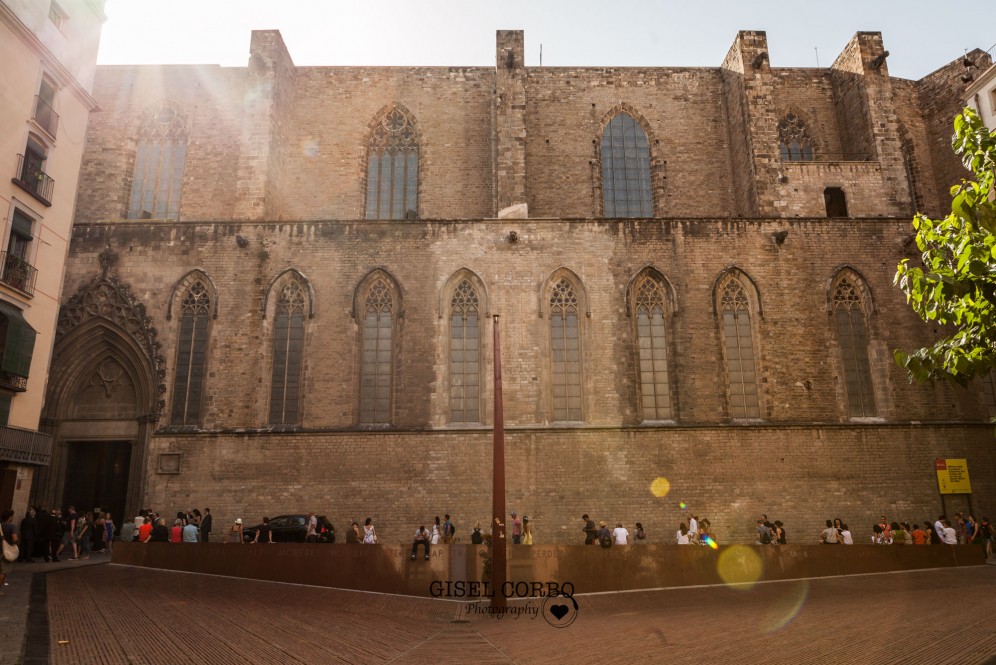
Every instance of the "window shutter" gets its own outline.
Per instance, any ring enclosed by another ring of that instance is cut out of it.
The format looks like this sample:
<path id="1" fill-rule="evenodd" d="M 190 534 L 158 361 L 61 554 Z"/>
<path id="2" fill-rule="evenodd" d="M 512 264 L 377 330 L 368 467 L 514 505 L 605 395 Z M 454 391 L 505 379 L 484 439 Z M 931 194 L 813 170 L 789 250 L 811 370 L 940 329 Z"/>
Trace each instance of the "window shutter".
<path id="1" fill-rule="evenodd" d="M 0 361 L 0 370 L 10 374 L 24 378 L 28 377 L 37 332 L 28 324 L 19 310 L 4 303 L 0 302 L 0 314 L 8 320 L 8 328 L 2 361 Z"/>

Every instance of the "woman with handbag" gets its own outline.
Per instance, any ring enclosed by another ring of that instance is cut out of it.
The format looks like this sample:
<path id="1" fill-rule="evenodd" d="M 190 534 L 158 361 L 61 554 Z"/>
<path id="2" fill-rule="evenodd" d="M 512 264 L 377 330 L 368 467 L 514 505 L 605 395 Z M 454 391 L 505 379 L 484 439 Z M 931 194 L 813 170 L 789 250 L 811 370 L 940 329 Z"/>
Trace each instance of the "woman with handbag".
<path id="1" fill-rule="evenodd" d="M 18 542 L 19 538 L 17 529 L 12 521 L 14 513 L 11 509 L 0 514 L 0 547 L 3 550 L 0 553 L 0 595 L 3 595 L 3 587 L 8 570 L 12 562 L 18 558 L 19 554 Z"/>

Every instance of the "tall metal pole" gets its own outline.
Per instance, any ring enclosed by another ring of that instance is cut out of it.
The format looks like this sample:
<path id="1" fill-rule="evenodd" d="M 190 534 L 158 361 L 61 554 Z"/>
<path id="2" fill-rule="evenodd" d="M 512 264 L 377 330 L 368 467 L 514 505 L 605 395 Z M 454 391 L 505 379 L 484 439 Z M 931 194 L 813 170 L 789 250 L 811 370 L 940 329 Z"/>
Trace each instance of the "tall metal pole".
<path id="1" fill-rule="evenodd" d="M 506 598 L 503 592 L 507 580 L 506 567 L 507 559 L 505 525 L 505 468 L 502 387 L 499 330 L 498 323 L 499 315 L 493 314 L 494 378 L 493 478 L 491 579 L 493 596 L 492 607 L 506 607 Z"/>

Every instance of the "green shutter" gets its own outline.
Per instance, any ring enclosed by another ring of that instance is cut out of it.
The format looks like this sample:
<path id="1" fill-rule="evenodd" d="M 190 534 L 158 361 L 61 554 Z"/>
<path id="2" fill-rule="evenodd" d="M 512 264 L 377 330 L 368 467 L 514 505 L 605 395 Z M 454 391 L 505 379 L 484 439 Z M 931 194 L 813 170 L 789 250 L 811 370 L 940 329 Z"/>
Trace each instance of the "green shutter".
<path id="1" fill-rule="evenodd" d="M 8 327 L 5 346 L 3 350 L 3 356 L 0 362 L 0 370 L 10 374 L 24 378 L 28 378 L 35 340 L 37 333 L 24 318 L 21 311 L 4 302 L 0 302 L 0 314 L 8 320 Z"/>
<path id="2" fill-rule="evenodd" d="M 32 221 L 15 209 L 12 221 L 12 232 L 29 240 L 32 238 Z"/>

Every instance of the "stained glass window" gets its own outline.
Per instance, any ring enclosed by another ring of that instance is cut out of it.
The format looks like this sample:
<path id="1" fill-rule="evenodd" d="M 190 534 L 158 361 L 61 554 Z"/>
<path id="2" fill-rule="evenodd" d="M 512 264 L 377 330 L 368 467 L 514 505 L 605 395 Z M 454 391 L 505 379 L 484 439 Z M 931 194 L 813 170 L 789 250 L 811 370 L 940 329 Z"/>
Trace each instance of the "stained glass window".
<path id="1" fill-rule="evenodd" d="M 746 290 L 738 280 L 730 278 L 723 287 L 720 305 L 722 317 L 722 333 L 730 399 L 730 417 L 735 418 L 759 418 L 760 414 L 751 318 L 750 303 Z"/>
<path id="2" fill-rule="evenodd" d="M 449 375 L 450 379 L 450 416 L 452 422 L 480 422 L 480 314 L 479 310 L 480 304 L 478 294 L 469 280 L 461 280 L 457 286 L 451 300 L 450 345 Z"/>
<path id="3" fill-rule="evenodd" d="M 207 289 L 201 281 L 196 281 L 188 289 L 181 304 L 181 312 L 177 350 L 177 358 L 172 402 L 171 425 L 198 425 L 200 421 L 205 373 L 209 316 L 211 304 Z"/>
<path id="4" fill-rule="evenodd" d="M 273 334 L 273 359 L 270 400 L 270 412 L 269 423 L 274 424 L 298 424 L 300 417 L 301 379 L 303 361 L 304 333 L 304 322 L 307 300 L 307 295 L 303 286 L 296 280 L 291 280 L 285 284 L 281 290 L 276 306 Z"/>
<path id="5" fill-rule="evenodd" d="M 778 130 L 780 153 L 782 161 L 814 161 L 813 143 L 805 122 L 795 114 L 790 112 L 781 119 L 778 125 Z"/>
<path id="6" fill-rule="evenodd" d="M 581 376 L 578 299 L 573 285 L 567 279 L 561 279 L 555 285 L 549 303 L 550 307 L 552 382 L 552 415 L 554 421 L 582 421 L 581 396 Z"/>
<path id="7" fill-rule="evenodd" d="M 647 137 L 643 129 L 633 117 L 625 113 L 619 113 L 606 125 L 601 138 L 601 160 L 604 207 L 603 213 L 605 217 L 652 217 L 654 213 L 651 187 L 650 154 Z"/>
<path id="8" fill-rule="evenodd" d="M 364 309 L 360 390 L 360 422 L 367 424 L 386 424 L 391 422 L 393 321 L 394 302 L 391 290 L 383 279 L 377 279 L 366 293 Z"/>
<path id="9" fill-rule="evenodd" d="M 418 135 L 411 117 L 400 109 L 394 108 L 385 114 L 376 125 L 368 149 L 366 219 L 408 219 L 418 217 L 418 186 L 419 152 Z"/>
<path id="10" fill-rule="evenodd" d="M 855 283 L 848 278 L 844 278 L 837 283 L 833 293 L 832 310 L 841 355 L 847 411 L 849 417 L 876 416 L 868 348 L 869 343 L 862 296 Z"/>
<path id="11" fill-rule="evenodd" d="M 148 119 L 140 129 L 127 217 L 131 219 L 144 219 L 149 218 L 178 220 L 179 206 L 188 136 L 184 119 L 171 107 L 167 105 L 161 108 Z"/>
<path id="12" fill-rule="evenodd" d="M 649 275 L 643 278 L 636 291 L 636 336 L 639 355 L 639 383 L 641 391 L 641 412 L 643 420 L 660 420 L 672 418 L 672 412 L 669 385 L 666 327 L 665 287 L 662 281 L 655 277 Z"/>

